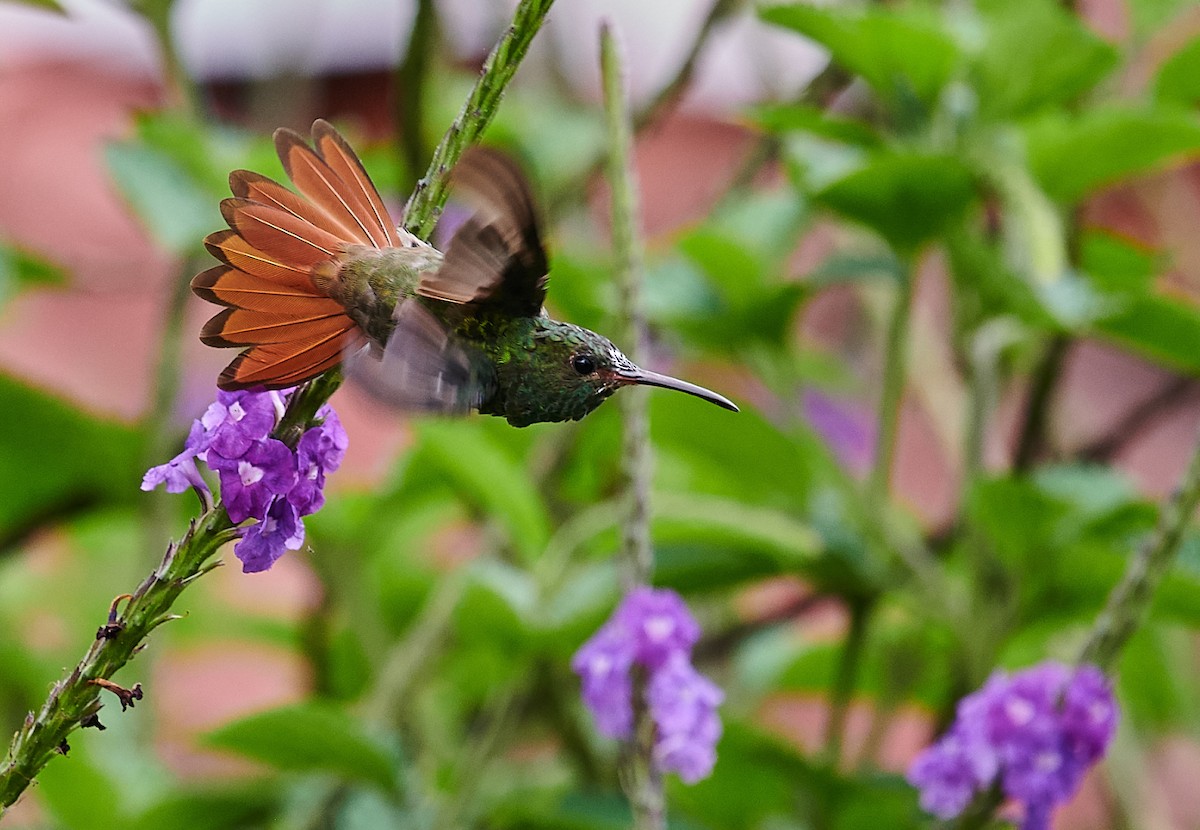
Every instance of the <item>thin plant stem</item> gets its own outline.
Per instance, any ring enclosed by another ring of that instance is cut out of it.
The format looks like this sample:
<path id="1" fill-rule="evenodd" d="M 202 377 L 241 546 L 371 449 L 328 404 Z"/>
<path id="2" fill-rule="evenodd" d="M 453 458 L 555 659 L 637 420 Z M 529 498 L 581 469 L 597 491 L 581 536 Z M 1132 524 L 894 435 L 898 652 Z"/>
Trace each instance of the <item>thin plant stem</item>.
<path id="1" fill-rule="evenodd" d="M 876 453 L 867 488 L 868 502 L 877 510 L 881 510 L 887 501 L 896 443 L 899 417 L 907 371 L 907 336 L 915 276 L 914 264 L 910 259 L 905 262 L 903 273 L 889 320 L 885 344 L 885 362 L 881 397 L 877 422 Z"/>
<path id="2" fill-rule="evenodd" d="M 404 227 L 422 239 L 428 238 L 437 222 L 448 195 L 448 175 L 467 147 L 477 141 L 493 118 L 507 85 L 511 80 L 554 0 L 522 0 L 515 13 L 513 21 L 485 61 L 480 78 L 473 87 L 460 112 L 435 150 L 426 175 L 418 182 L 406 206 L 404 217 Z"/>
<path id="3" fill-rule="evenodd" d="M 31 713 L 13 739 L 7 756 L 0 766 L 0 815 L 17 800 L 49 761 L 66 750 L 69 733 L 83 724 L 92 725 L 100 704 L 101 687 L 92 681 L 107 681 L 140 651 L 149 632 L 174 617 L 169 610 L 186 586 L 220 563 L 212 558 L 223 544 L 235 540 L 237 533 L 221 504 L 209 504 L 178 543 L 170 544 L 162 563 L 146 578 L 129 599 L 123 614 L 114 615 L 112 637 L 98 637 L 68 676 L 56 684 L 38 713 Z M 438 146 L 429 170 L 406 207 L 404 225 L 423 238 L 428 236 L 445 201 L 450 170 L 468 146 L 480 136 L 493 117 L 505 89 L 554 0 L 522 0 L 515 13 L 514 20 L 490 55 L 463 109 Z M 295 391 L 273 435 L 294 447 L 303 431 L 313 423 L 317 411 L 341 384 L 341 373 L 335 368 Z"/>
<path id="4" fill-rule="evenodd" d="M 616 259 L 617 287 L 620 298 L 619 325 L 627 352 L 635 362 L 640 360 L 645 334 L 644 314 L 641 306 L 642 244 L 638 230 L 639 212 L 632 156 L 632 122 L 625 90 L 625 76 L 613 31 L 605 24 L 600 33 L 601 68 L 608 133 L 608 170 L 612 196 L 612 236 Z M 650 582 L 654 565 L 650 528 L 650 504 L 651 456 L 647 402 L 640 390 L 628 390 L 620 402 L 623 425 L 622 464 L 624 473 L 626 506 L 620 548 L 626 591 Z M 645 701 L 646 677 L 639 671 L 634 678 L 634 736 L 622 753 L 621 778 L 633 811 L 635 830 L 663 830 L 666 826 L 665 800 L 661 775 L 653 763 L 655 726 Z"/>
<path id="5" fill-rule="evenodd" d="M 831 691 L 829 716 L 826 726 L 824 742 L 824 758 L 831 767 L 836 767 L 841 759 L 842 750 L 849 710 L 865 650 L 870 621 L 875 602 L 868 600 L 851 603 L 849 628 L 842 648 Z"/>
<path id="6" fill-rule="evenodd" d="M 1046 424 L 1053 395 L 1071 341 L 1066 334 L 1056 334 L 1051 338 L 1034 372 L 1013 464 L 1014 471 L 1020 473 L 1028 472 L 1044 445 Z"/>
<path id="7" fill-rule="evenodd" d="M 1156 529 L 1139 547 L 1132 557 L 1122 578 L 1110 593 L 1107 603 L 1099 615 L 1079 656 L 1079 662 L 1095 664 L 1105 671 L 1111 670 L 1124 647 L 1145 617 L 1151 598 L 1178 553 L 1182 537 L 1200 500 L 1200 438 L 1198 438 L 1192 457 L 1178 486 L 1161 510 Z"/>
<path id="8" fill-rule="evenodd" d="M 417 10 L 404 61 L 397 68 L 394 76 L 395 84 L 394 94 L 396 103 L 395 114 L 396 133 L 400 140 L 400 157 L 405 163 L 406 175 L 415 177 L 426 156 L 426 146 L 424 136 L 424 104 L 425 82 L 436 38 L 435 14 L 432 0 L 418 0 Z"/>

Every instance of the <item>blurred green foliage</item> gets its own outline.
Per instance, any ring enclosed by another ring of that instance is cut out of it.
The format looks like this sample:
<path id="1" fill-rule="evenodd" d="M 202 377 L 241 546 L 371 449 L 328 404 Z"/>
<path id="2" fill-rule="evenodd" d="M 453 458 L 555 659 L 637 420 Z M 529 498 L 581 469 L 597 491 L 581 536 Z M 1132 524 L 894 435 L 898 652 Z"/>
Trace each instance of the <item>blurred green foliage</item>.
<path id="1" fill-rule="evenodd" d="M 896 717 L 924 710 L 943 724 L 957 699 L 997 667 L 1071 655 L 1157 512 L 1113 466 L 1082 456 L 965 477 L 953 522 L 927 532 L 895 504 L 874 505 L 838 456 L 855 448 L 824 441 L 803 414 L 803 390 L 870 392 L 848 364 L 810 350 L 797 336 L 797 317 L 832 285 L 892 294 L 926 251 L 945 251 L 953 303 L 953 349 L 966 386 L 989 374 L 1019 383 L 1056 340 L 1097 337 L 1186 376 L 1200 375 L 1200 309 L 1158 287 L 1169 257 L 1081 223 L 1081 207 L 1100 190 L 1200 155 L 1200 39 L 1183 45 L 1139 93 L 1114 93 L 1135 46 L 1107 42 L 1054 0 L 982 0 L 974 4 L 909 2 L 851 8 L 792 4 L 762 9 L 761 19 L 827 47 L 849 103 L 773 102 L 750 112 L 764 142 L 780 151 L 789 177 L 775 188 L 734 187 L 709 217 L 652 252 L 646 298 L 658 345 L 682 361 L 732 366 L 761 403 L 734 417 L 681 396 L 655 395 L 650 410 L 656 461 L 653 532 L 659 583 L 683 591 L 706 627 L 702 665 L 728 692 L 717 771 L 696 787 L 670 784 L 671 827 L 680 830 L 930 827 L 899 775 L 879 771 L 872 751 Z M 338 492 L 309 524 L 310 563 L 324 594 L 305 620 L 284 623 L 230 608 L 200 585 L 184 597 L 191 619 L 156 636 L 181 649 L 210 640 L 266 644 L 298 653 L 312 677 L 311 700 L 222 725 L 204 743 L 256 761 L 252 776 L 198 786 L 157 769 L 142 779 L 123 770 L 154 768 L 155 725 L 144 707 L 109 719 L 108 733 L 80 735 L 68 761 L 51 763 L 36 793 L 49 826 L 63 828 L 444 827 L 609 829 L 629 825 L 613 764 L 617 748 L 596 736 L 581 706 L 568 658 L 617 602 L 615 505 L 620 424 L 612 406 L 577 424 L 512 429 L 494 419 L 421 422 L 385 485 L 372 492 Z M 49 648 L 0 639 L 0 713 L 15 726 L 99 622 L 111 597 L 131 587 L 148 567 L 137 491 L 146 431 L 112 423 L 12 378 L 0 378 L 0 626 L 22 633 L 45 611 L 61 617 L 70 636 Z M 269 141 L 173 109 L 141 115 L 135 138 L 108 146 L 106 161 L 118 190 L 164 250 L 189 258 L 216 226 L 228 171 L 239 166 L 281 177 Z M 576 183 L 603 147 L 598 114 L 552 91 L 516 86 L 490 135 L 526 159 L 564 214 L 549 217 L 555 243 L 551 301 L 567 319 L 600 329 L 614 304 L 603 247 L 572 224 Z M 1200 624 L 1200 536 L 1192 533 L 1117 673 L 1131 747 L 1166 732 L 1200 729 L 1194 631 Z M 848 670 L 856 698 L 875 704 L 872 746 L 833 765 L 820 745 L 803 746 L 770 732 L 762 711 L 776 698 L 827 698 Z M 734 603 L 740 589 L 775 576 L 800 580 L 815 597 L 870 610 L 865 647 L 858 655 L 788 625 L 792 617 L 745 622 Z M 0 301 L 57 273 L 30 253 L 0 247 Z M 439 133 L 470 78 L 438 65 L 430 73 L 426 130 Z M 832 215 L 839 249 L 811 274 L 793 275 L 788 264 L 802 236 Z M 28 565 L 32 539 L 49 527 L 64 536 L 80 566 L 46 571 Z M 1132 3 L 1137 42 L 1173 21 L 1183 2 Z M 474 529 L 480 554 L 449 569 L 436 558 L 447 532 Z M 389 195 L 411 173 L 384 147 L 364 154 Z M 905 550 L 930 562 L 945 593 L 931 597 Z M 992 411 L 967 411 L 986 425 Z"/>

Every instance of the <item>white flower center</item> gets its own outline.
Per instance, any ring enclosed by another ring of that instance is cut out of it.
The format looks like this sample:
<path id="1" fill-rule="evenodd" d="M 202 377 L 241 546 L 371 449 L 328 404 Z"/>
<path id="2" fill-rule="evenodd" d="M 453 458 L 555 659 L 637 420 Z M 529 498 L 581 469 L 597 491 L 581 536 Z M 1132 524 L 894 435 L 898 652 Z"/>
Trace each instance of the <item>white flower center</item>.
<path id="1" fill-rule="evenodd" d="M 246 413 L 240 402 L 235 402 L 229 406 L 228 410 L 230 418 L 235 422 L 240 422 L 245 417 Z"/>
<path id="2" fill-rule="evenodd" d="M 666 616 L 656 616 L 648 619 L 644 624 L 644 630 L 646 634 L 652 642 L 663 642 L 671 636 L 676 627 L 675 621 L 671 618 Z"/>
<path id="3" fill-rule="evenodd" d="M 247 487 L 256 483 L 262 479 L 264 475 L 264 470 L 244 460 L 238 461 L 238 474 L 241 481 L 242 485 Z"/>
<path id="4" fill-rule="evenodd" d="M 1058 770 L 1062 762 L 1062 758 L 1059 753 L 1047 751 L 1038 754 L 1035 760 L 1035 766 L 1040 772 L 1049 773 Z"/>
<path id="5" fill-rule="evenodd" d="M 1007 701 L 1005 705 L 1005 710 L 1009 718 L 1015 725 L 1022 726 L 1028 724 L 1033 718 L 1035 714 L 1035 707 L 1027 700 L 1018 698 Z"/>

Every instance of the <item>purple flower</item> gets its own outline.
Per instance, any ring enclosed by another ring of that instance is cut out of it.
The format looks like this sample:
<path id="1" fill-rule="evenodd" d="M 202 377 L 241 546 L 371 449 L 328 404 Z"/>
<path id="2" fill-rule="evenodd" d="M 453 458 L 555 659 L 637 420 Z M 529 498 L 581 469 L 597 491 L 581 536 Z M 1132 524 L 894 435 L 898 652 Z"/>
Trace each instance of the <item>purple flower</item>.
<path id="1" fill-rule="evenodd" d="M 686 653 L 677 650 L 651 675 L 646 692 L 648 706 L 657 729 L 654 752 L 657 765 L 662 771 L 675 771 L 685 783 L 691 784 L 708 777 L 716 761 L 715 746 L 722 732 L 722 726 L 716 710 L 725 697 L 717 686 L 694 669 Z"/>
<path id="2" fill-rule="evenodd" d="M 599 732 L 608 738 L 623 739 L 631 738 L 633 726 L 631 669 L 634 655 L 624 631 L 610 623 L 603 627 L 577 651 L 572 660 L 572 669 L 580 676 L 583 700 L 593 714 Z"/>
<path id="3" fill-rule="evenodd" d="M 210 436 L 209 444 L 222 456 L 228 459 L 239 458 L 246 453 L 254 442 L 266 438 L 276 423 L 276 401 L 280 399 L 278 392 L 258 392 L 242 390 L 231 392 L 220 390 L 217 395 L 217 399 L 202 416 L 201 421 Z"/>
<path id="4" fill-rule="evenodd" d="M 194 462 L 198 457 L 219 474 L 222 499 L 230 520 L 236 524 L 254 518 L 258 523 L 247 529 L 235 549 L 245 572 L 265 571 L 286 551 L 300 548 L 305 532 L 301 517 L 315 512 L 324 504 L 325 475 L 341 466 L 349 440 L 333 409 L 326 404 L 316 413 L 321 423 L 303 433 L 295 451 L 269 435 L 284 412 L 284 396 L 281 392 L 219 391 L 215 402 L 193 424 L 182 453 L 164 464 L 148 470 L 141 486 L 146 491 L 164 483 L 169 492 L 181 492 L 191 486 L 209 492 Z"/>
<path id="5" fill-rule="evenodd" d="M 976 793 L 986 787 L 995 773 L 994 755 L 988 747 L 975 744 L 966 736 L 952 730 L 931 748 L 920 755 L 910 769 L 908 779 L 920 792 L 920 804 L 924 810 L 944 820 L 955 817 L 964 811 Z M 990 773 L 981 775 L 981 768 L 991 767 Z"/>
<path id="6" fill-rule="evenodd" d="M 222 498 L 230 520 L 236 524 L 250 518 L 262 518 L 274 496 L 285 496 L 296 483 L 297 477 L 295 455 L 284 443 L 275 439 L 260 439 L 249 447 L 241 457 L 229 458 L 219 454 L 216 447 L 211 447 L 207 454 L 207 464 L 219 473 Z"/>
<path id="7" fill-rule="evenodd" d="M 323 491 L 326 473 L 338 469 L 348 446 L 348 436 L 332 408 L 325 404 L 317 414 L 324 420 L 321 424 L 306 431 L 297 445 L 298 480 L 288 497 L 301 516 L 316 512 L 324 503 Z"/>
<path id="8" fill-rule="evenodd" d="M 1059 663 L 1047 662 L 1013 675 L 995 673 L 981 689 L 961 700 L 954 723 L 948 734 L 916 759 L 909 772 L 909 782 L 921 790 L 921 807 L 945 820 L 961 813 L 977 793 L 988 789 L 998 776 L 1005 795 L 1024 804 L 1023 830 L 1045 830 L 1055 807 L 1074 796 L 1087 770 L 1102 757 L 1115 732 L 1118 711 L 1107 678 L 1094 666 L 1073 669 Z"/>
<path id="9" fill-rule="evenodd" d="M 207 447 L 207 435 L 200 421 L 194 421 L 182 452 L 166 463 L 152 468 L 145 473 L 141 487 L 142 491 L 149 491 L 164 483 L 168 493 L 183 493 L 192 486 L 206 494 L 210 492 L 207 484 L 201 476 L 195 462 L 196 455 Z"/>
<path id="10" fill-rule="evenodd" d="M 677 772 L 686 783 L 693 783 L 709 775 L 716 760 L 715 746 L 723 730 L 716 710 L 724 697 L 720 689 L 693 669 L 689 655 L 701 632 L 680 596 L 671 591 L 638 587 L 629 593 L 607 622 L 575 654 L 571 666 L 581 679 L 583 701 L 592 713 L 600 733 L 610 738 L 629 739 L 633 731 L 633 667 L 645 670 L 647 706 L 656 728 L 654 758 L 659 770 Z"/>
<path id="11" fill-rule="evenodd" d="M 614 614 L 613 623 L 625 629 L 634 649 L 634 659 L 646 668 L 655 669 L 663 665 L 672 654 L 679 651 L 688 653 L 700 637 L 700 628 L 680 596 L 671 590 L 656 590 L 642 586 L 634 589 L 624 599 Z"/>
<path id="12" fill-rule="evenodd" d="M 285 498 L 275 498 L 271 503 L 263 519 L 247 529 L 245 535 L 234 547 L 234 553 L 243 564 L 243 573 L 266 571 L 287 550 L 298 550 L 304 542 L 305 530 L 295 507 Z"/>

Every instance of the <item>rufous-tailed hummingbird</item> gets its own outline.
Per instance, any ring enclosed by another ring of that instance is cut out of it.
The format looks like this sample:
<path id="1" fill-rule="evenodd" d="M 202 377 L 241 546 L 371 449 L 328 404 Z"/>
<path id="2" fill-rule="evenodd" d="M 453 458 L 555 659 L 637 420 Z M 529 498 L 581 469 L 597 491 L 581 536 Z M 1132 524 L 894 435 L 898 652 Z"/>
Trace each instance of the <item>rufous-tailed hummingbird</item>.
<path id="1" fill-rule="evenodd" d="M 203 326 L 201 341 L 217 347 L 248 347 L 219 375 L 222 389 L 291 387 L 342 363 L 376 395 L 406 409 L 448 413 L 478 412 L 502 416 L 515 426 L 581 419 L 622 386 L 638 384 L 679 390 L 737 412 L 735 404 L 707 389 L 635 366 L 608 338 L 578 326 L 550 319 L 544 311 L 548 263 L 529 186 L 514 164 L 496 151 L 469 151 L 452 173 L 455 191 L 476 208 L 441 253 L 395 224 L 356 154 L 331 125 L 319 119 L 312 128 L 313 147 L 292 130 L 276 130 L 275 144 L 286 171 L 300 195 L 259 174 L 239 169 L 229 176 L 233 197 L 220 204 L 229 228 L 209 235 L 204 244 L 222 264 L 196 275 L 191 286 L 200 297 L 226 307 Z"/>

